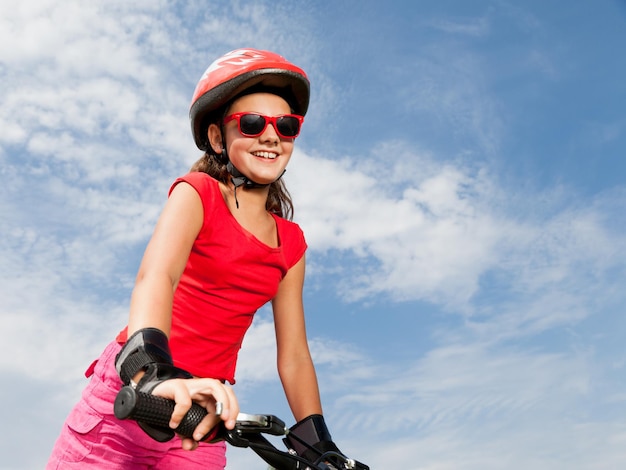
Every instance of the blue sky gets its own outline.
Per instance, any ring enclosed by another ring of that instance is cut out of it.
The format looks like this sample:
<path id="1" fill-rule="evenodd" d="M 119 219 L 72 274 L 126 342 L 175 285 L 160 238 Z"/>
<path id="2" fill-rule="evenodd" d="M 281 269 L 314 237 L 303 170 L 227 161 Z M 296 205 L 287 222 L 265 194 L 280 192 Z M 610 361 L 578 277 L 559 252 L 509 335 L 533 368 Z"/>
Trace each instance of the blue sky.
<path id="1" fill-rule="evenodd" d="M 0 169 L 4 183 L 0 188 L 0 323 L 2 334 L 2 422 L 7 424 L 1 449 L 3 469 L 42 468 L 62 422 L 84 386 L 83 371 L 124 325 L 135 272 L 171 182 L 198 157 L 188 126 L 188 104 L 197 80 L 213 58 L 241 46 L 275 50 L 304 68 L 312 81 L 312 104 L 285 179 L 295 200 L 295 218 L 305 231 L 309 245 L 305 298 L 311 347 L 317 362 L 326 417 L 341 449 L 377 469 L 617 469 L 626 461 L 625 373 L 626 189 L 626 80 L 626 2 L 615 0 L 560 2 L 527 1 L 309 2 L 178 1 L 97 2 L 24 0 L 18 6 L 0 5 Z M 261 309 L 242 349 L 236 389 L 244 410 L 290 416 L 275 374 L 271 313 Z M 228 468 L 265 468 L 251 452 L 231 448 Z"/>

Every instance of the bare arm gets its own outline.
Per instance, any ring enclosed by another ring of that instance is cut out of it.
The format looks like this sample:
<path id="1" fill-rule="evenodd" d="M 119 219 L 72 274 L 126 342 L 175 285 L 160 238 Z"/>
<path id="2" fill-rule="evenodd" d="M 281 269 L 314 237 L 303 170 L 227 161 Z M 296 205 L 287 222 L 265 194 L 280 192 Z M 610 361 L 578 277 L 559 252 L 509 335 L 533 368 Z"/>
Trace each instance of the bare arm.
<path id="1" fill-rule="evenodd" d="M 184 269 L 194 241 L 201 229 L 204 215 L 201 200 L 195 189 L 186 183 L 179 183 L 173 190 L 159 219 L 140 266 L 131 300 L 128 332 L 129 336 L 140 328 L 155 327 L 169 335 L 171 328 L 171 319 L 173 294 Z"/>
<path id="2" fill-rule="evenodd" d="M 307 341 L 302 294 L 305 269 L 305 256 L 292 267 L 282 281 L 273 302 L 273 306 L 277 345 L 277 357 L 278 371 L 289 404 L 295 419 L 299 421 L 312 414 L 322 414 L 322 409 L 317 380 Z"/>

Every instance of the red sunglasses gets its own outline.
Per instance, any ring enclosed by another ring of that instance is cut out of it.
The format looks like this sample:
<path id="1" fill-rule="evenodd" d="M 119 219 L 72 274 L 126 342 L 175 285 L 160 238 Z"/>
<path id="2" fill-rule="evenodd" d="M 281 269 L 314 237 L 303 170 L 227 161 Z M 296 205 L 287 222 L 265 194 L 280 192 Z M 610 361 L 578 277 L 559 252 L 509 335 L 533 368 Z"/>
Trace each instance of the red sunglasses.
<path id="1" fill-rule="evenodd" d="M 301 126 L 304 120 L 303 116 L 291 114 L 275 116 L 267 116 L 256 113 L 242 112 L 232 114 L 224 118 L 224 125 L 233 120 L 237 121 L 239 131 L 243 136 L 250 137 L 256 137 L 262 134 L 266 129 L 268 124 L 272 124 L 275 130 L 280 137 L 287 139 L 295 138 L 299 135 Z"/>

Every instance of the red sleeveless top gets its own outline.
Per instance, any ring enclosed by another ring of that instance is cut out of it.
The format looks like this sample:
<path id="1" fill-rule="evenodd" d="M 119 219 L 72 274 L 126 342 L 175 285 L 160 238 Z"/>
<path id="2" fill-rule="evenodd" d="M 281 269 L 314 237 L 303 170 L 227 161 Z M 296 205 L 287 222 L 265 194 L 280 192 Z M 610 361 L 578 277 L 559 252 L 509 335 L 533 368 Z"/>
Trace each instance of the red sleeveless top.
<path id="1" fill-rule="evenodd" d="M 267 246 L 242 227 L 230 212 L 224 200 L 217 181 L 204 172 L 193 172 L 176 180 L 170 190 L 183 181 L 195 188 L 202 201 L 204 212 L 204 223 L 194 243 L 184 271 L 174 294 L 171 331 L 169 343 L 175 365 L 190 372 L 193 376 L 214 378 L 235 383 L 235 370 L 239 349 L 256 311 L 275 296 L 280 282 L 290 268 L 301 259 L 307 248 L 303 233 L 297 224 L 273 215 L 276 223 L 279 247 L 275 248 Z M 123 344 L 127 339 L 126 328 L 118 336 L 117 340 Z"/>

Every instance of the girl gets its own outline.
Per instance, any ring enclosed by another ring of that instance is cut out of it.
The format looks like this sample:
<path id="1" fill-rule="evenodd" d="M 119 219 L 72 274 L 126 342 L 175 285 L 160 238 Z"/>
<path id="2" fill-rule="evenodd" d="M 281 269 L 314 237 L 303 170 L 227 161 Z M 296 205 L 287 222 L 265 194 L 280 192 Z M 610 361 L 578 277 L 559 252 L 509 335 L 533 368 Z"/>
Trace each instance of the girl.
<path id="1" fill-rule="evenodd" d="M 188 174 L 175 181 L 142 260 L 131 299 L 129 323 L 86 373 L 92 378 L 81 399 L 69 415 L 50 458 L 47 469 L 103 468 L 110 469 L 223 469 L 225 465 L 225 443 L 206 443 L 219 421 L 232 430 L 238 411 L 237 399 L 228 383 L 234 384 L 237 353 L 256 310 L 271 300 L 276 333 L 279 376 L 297 424 L 291 430 L 319 450 L 337 450 L 324 423 L 315 371 L 307 344 L 302 298 L 306 244 L 299 226 L 289 221 L 294 207 L 281 178 L 289 161 L 309 102 L 309 84 L 306 73 L 280 56 L 266 51 L 240 48 L 220 58 L 210 65 L 196 87 L 189 114 L 195 143 L 205 153 Z M 113 401 L 124 384 L 177 401 L 169 426 L 174 430 L 194 400 L 210 412 L 194 431 L 194 439 L 173 438 L 173 431 L 131 421 L 117 420 L 113 415 Z M 292 444 L 298 453 L 306 452 L 296 443 Z"/>

